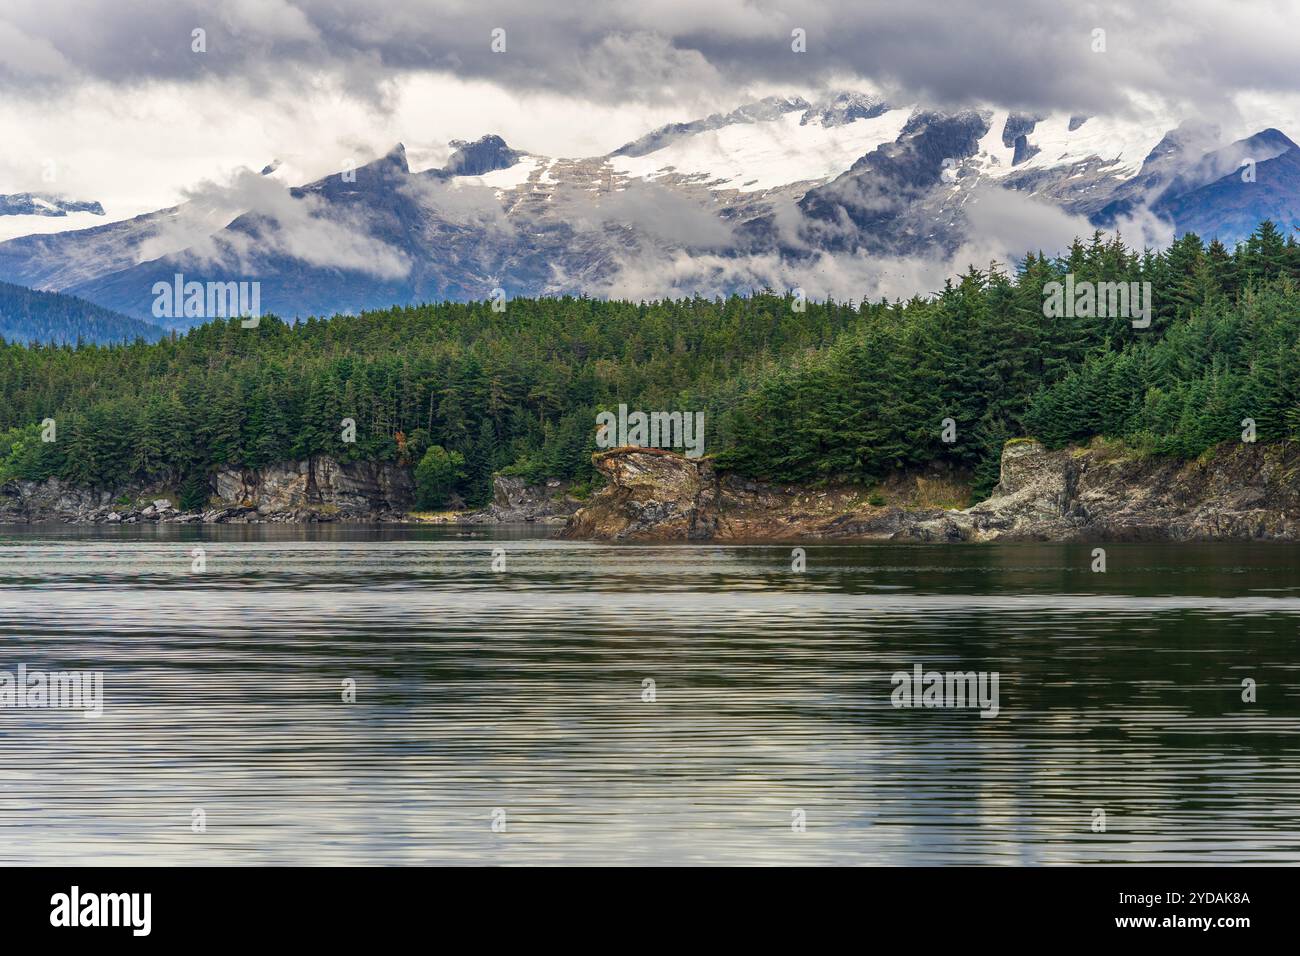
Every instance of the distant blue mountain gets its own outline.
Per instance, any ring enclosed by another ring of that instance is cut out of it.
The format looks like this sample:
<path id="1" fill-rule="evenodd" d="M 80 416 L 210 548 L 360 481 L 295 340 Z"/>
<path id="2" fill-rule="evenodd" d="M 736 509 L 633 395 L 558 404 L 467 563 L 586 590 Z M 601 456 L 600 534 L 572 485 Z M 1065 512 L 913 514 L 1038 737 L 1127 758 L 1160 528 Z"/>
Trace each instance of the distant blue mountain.
<path id="1" fill-rule="evenodd" d="M 1194 215 L 1196 200 L 1186 198 L 1196 194 L 1201 188 L 1241 173 L 1243 164 L 1252 160 L 1256 166 L 1299 147 L 1280 131 L 1271 128 L 1223 147 L 1207 151 L 1203 149 L 1204 136 L 1180 129 L 1169 132 L 1147 158 L 1140 173 L 1115 190 L 1110 201 L 1092 218 L 1098 225 L 1109 226 L 1119 217 L 1133 214 L 1140 208 L 1148 208 L 1167 218 L 1173 218 L 1175 209 L 1184 218 Z M 1247 234 L 1265 217 L 1278 221 L 1277 209 L 1261 206 L 1262 213 L 1240 232 L 1224 230 L 1225 237 L 1239 238 Z M 1174 220 L 1179 234 L 1191 229 Z"/>
<path id="2" fill-rule="evenodd" d="M 167 334 L 160 327 L 125 316 L 76 297 L 57 293 L 38 291 L 0 281 L 0 335 L 6 342 L 19 343 L 38 342 L 56 344 L 74 344 L 78 342 L 106 344 L 144 339 L 152 342 Z"/>
<path id="3" fill-rule="evenodd" d="M 1246 177 L 1247 169 L 1237 169 L 1209 183 L 1179 194 L 1164 196 L 1150 207 L 1156 214 L 1173 221 L 1178 234 L 1193 232 L 1207 240 L 1216 237 L 1233 241 L 1250 233 L 1262 219 L 1271 219 L 1285 235 L 1300 227 L 1300 148 L 1292 148 L 1254 165 L 1253 181 Z"/>

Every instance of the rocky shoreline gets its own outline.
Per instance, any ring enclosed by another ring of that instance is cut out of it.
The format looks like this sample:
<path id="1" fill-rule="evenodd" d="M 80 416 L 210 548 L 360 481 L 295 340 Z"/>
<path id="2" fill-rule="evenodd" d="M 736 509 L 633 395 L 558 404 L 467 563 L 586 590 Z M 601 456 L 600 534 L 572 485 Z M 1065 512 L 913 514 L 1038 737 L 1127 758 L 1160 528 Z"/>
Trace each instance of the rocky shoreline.
<path id="1" fill-rule="evenodd" d="M 834 486 L 818 489 L 760 483 L 719 472 L 711 462 L 645 449 L 616 449 L 593 458 L 608 482 L 563 530 L 562 538 L 622 541 L 731 541 L 794 542 L 815 540 L 940 542 L 1008 540 L 1300 540 L 1300 444 L 1287 442 L 1266 444 L 1225 443 L 1196 461 L 1187 462 L 1148 456 L 1112 443 L 1096 442 L 1087 447 L 1051 450 L 1028 438 L 1009 441 L 1002 452 L 1000 481 L 990 498 L 969 507 L 928 507 L 926 490 L 943 486 L 942 476 L 915 475 L 875 489 Z"/>
<path id="2" fill-rule="evenodd" d="M 86 489 L 58 481 L 10 481 L 0 487 L 0 524 L 51 522 L 101 524 L 421 523 L 460 524 L 540 523 L 558 525 L 558 537 L 575 540 L 788 542 L 834 540 L 941 542 L 1007 540 L 1300 540 L 1300 443 L 1226 443 L 1191 463 L 1148 456 L 1116 444 L 1096 441 L 1089 446 L 1052 450 L 1031 439 L 1017 439 L 1004 446 L 999 483 L 989 498 L 969 507 L 970 476 L 940 467 L 896 476 L 875 486 L 850 485 L 800 486 L 759 482 L 721 471 L 708 459 L 693 459 L 657 449 L 623 448 L 599 453 L 592 458 L 607 484 L 586 499 L 570 483 L 554 479 L 536 485 L 514 476 L 494 476 L 494 499 L 486 509 L 428 514 L 412 513 L 414 490 L 411 469 L 389 463 L 344 463 L 322 457 L 255 469 L 225 468 L 213 475 L 207 508 L 180 510 L 176 495 L 156 488 Z"/>

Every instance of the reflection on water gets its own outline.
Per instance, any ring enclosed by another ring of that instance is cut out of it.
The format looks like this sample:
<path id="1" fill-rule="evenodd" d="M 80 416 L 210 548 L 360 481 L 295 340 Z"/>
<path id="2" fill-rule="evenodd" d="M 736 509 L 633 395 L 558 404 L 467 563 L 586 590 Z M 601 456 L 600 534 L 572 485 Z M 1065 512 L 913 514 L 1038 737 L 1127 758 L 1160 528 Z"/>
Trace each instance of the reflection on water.
<path id="1" fill-rule="evenodd" d="M 1282 545 L 1108 546 L 1107 574 L 1090 573 L 1091 545 L 808 545 L 806 574 L 791 573 L 788 546 L 612 546 L 548 541 L 535 529 L 498 529 L 470 539 L 445 528 L 0 528 L 0 669 L 103 670 L 106 712 L 96 721 L 68 711 L 0 709 L 0 863 L 694 863 L 1243 863 L 1300 861 L 1300 664 L 1300 548 Z M 928 669 L 1000 672 L 1000 717 L 983 721 L 975 710 L 893 709 L 890 675 L 919 663 Z M 1242 703 L 1242 679 L 1257 681 L 1258 702 Z M 193 547 L 205 548 L 207 571 L 191 573 Z M 344 680 L 356 680 L 356 703 L 342 702 Z M 493 809 L 505 809 L 506 832 L 492 831 Z M 793 810 L 806 811 L 806 833 L 791 829 Z M 495 547 L 505 548 L 506 571 L 491 570 Z M 194 809 L 205 811 L 206 832 L 191 831 Z M 655 681 L 655 701 L 642 701 L 644 679 Z M 1105 832 L 1093 832 L 1096 808 L 1105 810 Z"/>

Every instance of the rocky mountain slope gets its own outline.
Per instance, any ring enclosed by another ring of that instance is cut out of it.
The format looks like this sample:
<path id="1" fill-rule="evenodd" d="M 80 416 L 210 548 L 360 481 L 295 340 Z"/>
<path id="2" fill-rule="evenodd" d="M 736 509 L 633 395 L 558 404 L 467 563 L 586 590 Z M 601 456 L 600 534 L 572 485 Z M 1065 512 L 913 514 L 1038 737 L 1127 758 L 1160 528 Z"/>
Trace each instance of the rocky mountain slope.
<path id="1" fill-rule="evenodd" d="M 719 472 L 708 459 L 692 460 L 670 453 L 643 449 L 619 449 L 596 456 L 597 466 L 609 482 L 564 528 L 564 538 L 637 541 L 795 541 L 829 539 L 906 541 L 1071 540 L 1103 541 L 1140 540 L 1300 539 L 1300 444 L 1224 444 L 1202 460 L 1186 462 L 1144 457 L 1107 444 L 1050 451 L 1034 440 L 1009 441 L 1003 452 L 1000 482 L 990 498 L 966 509 L 926 506 L 925 484 L 939 482 L 941 476 L 913 476 L 909 484 L 870 493 L 862 488 L 810 488 L 774 486 Z"/>

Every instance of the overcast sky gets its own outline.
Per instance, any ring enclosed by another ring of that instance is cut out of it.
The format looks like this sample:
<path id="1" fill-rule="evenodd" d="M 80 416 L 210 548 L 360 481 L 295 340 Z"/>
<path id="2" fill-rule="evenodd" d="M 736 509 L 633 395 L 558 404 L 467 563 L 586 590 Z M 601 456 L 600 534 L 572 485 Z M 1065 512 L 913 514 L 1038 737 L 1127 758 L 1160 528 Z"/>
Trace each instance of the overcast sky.
<path id="1" fill-rule="evenodd" d="M 1296 66 L 1300 61 L 1300 0 L 1148 0 L 1098 4 L 1057 0 L 607 0 L 93 0 L 2 0 L 0 21 L 0 193 L 33 190 L 103 201 L 114 218 L 175 202 L 187 188 L 280 158 L 306 178 L 339 169 L 348 157 L 368 158 L 403 140 L 420 166 L 440 163 L 448 140 L 497 132 L 518 148 L 560 157 L 601 154 L 665 122 L 690 119 L 770 93 L 811 94 L 828 88 L 876 88 L 898 103 L 999 106 L 1089 114 L 1127 111 L 1135 95 L 1164 102 L 1172 115 L 1216 120 L 1234 134 L 1272 124 L 1300 137 Z M 805 30 L 807 53 L 792 52 L 791 34 Z M 195 29 L 205 30 L 206 53 L 193 51 Z M 504 30 L 505 53 L 491 49 L 495 29 Z M 1094 52 L 1098 30 L 1105 30 L 1105 53 Z"/>

